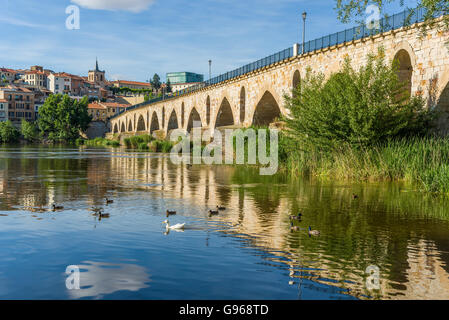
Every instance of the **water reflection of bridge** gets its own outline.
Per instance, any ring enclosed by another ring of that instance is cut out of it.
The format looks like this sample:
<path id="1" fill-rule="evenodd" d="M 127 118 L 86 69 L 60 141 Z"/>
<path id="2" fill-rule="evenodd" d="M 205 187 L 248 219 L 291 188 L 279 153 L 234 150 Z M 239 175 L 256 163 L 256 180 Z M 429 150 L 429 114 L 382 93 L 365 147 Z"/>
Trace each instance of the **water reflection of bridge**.
<path id="1" fill-rule="evenodd" d="M 35 159 L 26 155 L 21 159 L 3 159 L 0 169 L 0 202 L 3 212 L 19 207 L 47 205 L 54 202 L 76 203 L 87 202 L 84 206 L 103 202 L 107 194 L 134 194 L 136 190 L 148 191 L 149 198 L 165 200 L 178 199 L 186 209 L 179 208 L 179 214 L 207 219 L 206 210 L 219 204 L 228 207 L 227 211 L 212 219 L 217 221 L 223 234 L 244 240 L 241 245 L 260 249 L 267 253 L 263 258 L 284 265 L 297 285 L 303 278 L 348 289 L 350 294 L 357 296 L 370 293 L 364 290 L 365 270 L 368 265 L 378 265 L 381 271 L 382 287 L 378 297 L 395 299 L 412 298 L 449 298 L 449 245 L 447 241 L 449 234 L 447 210 L 449 200 L 442 198 L 437 199 L 410 192 L 402 192 L 399 185 L 351 186 L 326 184 L 321 185 L 302 180 L 297 182 L 288 181 L 284 176 L 264 177 L 258 175 L 258 170 L 227 166 L 174 166 L 167 157 L 145 153 L 126 153 L 120 150 L 108 152 L 91 150 L 80 155 L 78 159 L 40 157 Z M 323 232 L 321 238 L 309 238 L 306 232 L 290 233 L 288 215 L 300 211 L 305 215 L 303 228 L 310 224 Z M 361 196 L 361 201 L 355 202 L 350 200 L 354 187 Z"/>
<path id="2" fill-rule="evenodd" d="M 407 224 L 398 224 L 391 230 L 383 230 L 376 234 L 372 234 L 373 230 L 366 228 L 371 222 L 356 217 L 360 229 L 348 237 L 347 230 L 332 230 L 332 225 L 324 226 L 334 219 L 335 207 L 341 208 L 348 205 L 351 190 L 325 188 L 315 188 L 305 184 L 295 185 L 287 184 L 283 177 L 275 178 L 273 183 L 264 184 L 261 177 L 235 167 L 217 166 L 197 166 L 189 167 L 172 165 L 169 158 L 151 157 L 144 156 L 135 158 L 117 157 L 111 160 L 112 175 L 121 182 L 123 187 L 137 187 L 160 192 L 162 197 L 183 199 L 188 204 L 199 208 L 196 214 L 206 217 L 206 208 L 213 208 L 218 204 L 227 206 L 228 210 L 214 219 L 233 228 L 224 228 L 223 232 L 250 241 L 252 247 L 257 247 L 272 253 L 280 258 L 270 258 L 289 265 L 291 278 L 296 283 L 302 278 L 312 279 L 318 282 L 340 286 L 349 290 L 349 294 L 357 296 L 370 295 L 376 297 L 396 299 L 433 298 L 449 299 L 449 271 L 448 266 L 449 256 L 442 254 L 448 248 L 444 238 L 430 239 L 418 230 L 413 230 L 414 221 L 407 222 L 412 226 L 408 239 L 396 239 L 394 233 L 396 229 L 408 228 Z M 325 215 L 323 221 L 313 218 L 309 221 L 323 230 L 323 237 L 311 240 L 304 231 L 300 234 L 290 232 L 288 214 L 296 211 L 303 207 L 309 215 L 314 211 L 328 211 L 316 215 Z M 365 268 L 372 264 L 378 264 L 381 270 L 381 291 L 373 294 L 365 290 Z M 370 197 L 369 206 L 360 210 L 372 210 L 372 204 L 376 206 L 375 210 L 387 210 L 391 203 L 379 201 L 379 189 L 367 190 L 365 197 Z M 346 241 L 354 241 L 354 246 L 348 253 L 328 248 L 346 237 Z M 339 201 L 335 206 L 321 206 L 326 200 L 325 193 L 330 191 L 336 193 Z M 402 217 L 393 212 L 390 220 L 401 221 Z M 382 218 L 374 224 L 389 223 Z M 422 216 L 414 217 L 422 225 Z M 440 214 L 437 205 L 434 209 L 436 215 Z"/>

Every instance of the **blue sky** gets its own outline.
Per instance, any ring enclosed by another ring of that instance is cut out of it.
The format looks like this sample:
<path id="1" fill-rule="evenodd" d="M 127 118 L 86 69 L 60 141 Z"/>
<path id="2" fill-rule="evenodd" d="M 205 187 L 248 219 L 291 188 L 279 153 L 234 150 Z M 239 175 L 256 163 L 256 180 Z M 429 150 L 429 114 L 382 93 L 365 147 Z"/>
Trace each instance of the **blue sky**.
<path id="1" fill-rule="evenodd" d="M 0 28 L 2 36 L 0 43 L 0 66 L 15 68 L 25 68 L 37 64 L 58 72 L 64 71 L 85 76 L 95 65 L 95 56 L 99 58 L 100 68 L 106 70 L 107 79 L 120 79 L 145 81 L 157 72 L 164 80 L 166 72 L 189 71 L 201 73 L 208 77 L 208 59 L 213 59 L 213 76 L 226 72 L 291 46 L 294 42 L 300 42 L 300 15 L 305 9 L 308 13 L 307 26 L 307 41 L 354 26 L 339 23 L 336 18 L 335 0 L 195 0 L 191 1 L 169 0 L 0 0 Z M 80 9 L 80 30 L 66 30 L 65 23 L 68 16 L 65 12 L 66 6 L 77 4 Z M 392 13 L 401 11 L 400 5 L 391 5 L 387 10 Z M 415 1 L 406 1 L 406 5 L 412 5 Z"/>

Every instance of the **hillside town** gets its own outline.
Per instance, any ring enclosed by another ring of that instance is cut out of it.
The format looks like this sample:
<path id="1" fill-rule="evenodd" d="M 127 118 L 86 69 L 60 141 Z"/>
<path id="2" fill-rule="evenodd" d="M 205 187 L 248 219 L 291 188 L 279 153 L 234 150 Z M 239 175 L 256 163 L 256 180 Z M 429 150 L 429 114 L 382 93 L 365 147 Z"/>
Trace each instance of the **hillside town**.
<path id="1" fill-rule="evenodd" d="M 28 69 L 13 69 L 5 67 L 0 67 L 0 122 L 9 120 L 16 126 L 20 126 L 22 120 L 33 121 L 37 120 L 39 116 L 39 109 L 50 95 L 55 94 L 67 95 L 74 99 L 79 100 L 87 96 L 89 100 L 88 111 L 94 122 L 99 121 L 107 123 L 109 118 L 119 113 L 132 105 L 139 104 L 152 98 L 182 90 L 203 81 L 203 76 L 195 73 L 185 72 L 167 73 L 167 83 L 161 83 L 159 77 L 156 73 L 152 81 L 143 82 L 126 80 L 107 80 L 106 71 L 100 69 L 98 61 L 96 60 L 95 67 L 87 72 L 87 77 L 64 72 L 56 72 L 38 65 L 32 66 Z"/>

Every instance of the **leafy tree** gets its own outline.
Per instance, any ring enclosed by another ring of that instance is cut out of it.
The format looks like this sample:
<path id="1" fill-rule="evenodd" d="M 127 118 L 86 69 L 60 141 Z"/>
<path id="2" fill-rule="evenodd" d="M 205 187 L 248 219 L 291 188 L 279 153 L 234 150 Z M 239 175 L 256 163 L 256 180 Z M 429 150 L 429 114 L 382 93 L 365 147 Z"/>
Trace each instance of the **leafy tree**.
<path id="1" fill-rule="evenodd" d="M 349 22 L 353 19 L 360 20 L 365 17 L 367 7 L 372 4 L 377 5 L 382 10 L 387 5 L 393 3 L 399 3 L 400 7 L 405 7 L 405 0 L 374 0 L 370 1 L 366 0 L 361 1 L 355 0 L 336 0 L 336 8 L 339 20 L 345 23 Z M 429 26 L 433 26 L 434 22 L 433 17 L 437 14 L 449 15 L 449 1 L 445 0 L 418 0 L 418 6 L 412 9 L 411 10 L 410 16 L 418 9 L 425 9 L 425 22 L 423 26 L 424 29 Z M 449 18 L 447 15 L 444 20 L 447 28 L 449 24 Z"/>
<path id="2" fill-rule="evenodd" d="M 166 85 L 166 93 L 171 93 L 172 91 L 172 89 L 170 79 L 168 79 Z"/>
<path id="3" fill-rule="evenodd" d="M 37 139 L 38 135 L 38 130 L 35 124 L 31 122 L 29 122 L 24 119 L 22 119 L 21 126 L 21 133 L 24 138 L 25 139 L 29 141 L 33 141 Z"/>
<path id="4" fill-rule="evenodd" d="M 322 73 L 314 75 L 309 72 L 295 91 L 292 97 L 286 95 L 286 106 L 290 112 L 290 117 L 284 119 L 287 126 L 287 135 L 293 144 L 294 148 L 300 148 L 304 150 L 337 148 L 343 145 L 360 146 L 367 146 L 393 138 L 425 134 L 431 126 L 432 121 L 435 116 L 433 112 L 425 108 L 423 99 L 419 97 L 411 97 L 407 89 L 407 84 L 400 81 L 397 72 L 397 62 L 390 65 L 385 64 L 384 54 L 381 50 L 377 56 L 369 56 L 367 64 L 356 71 L 351 66 L 347 58 L 342 71 L 332 74 L 327 81 Z"/>
<path id="5" fill-rule="evenodd" d="M 43 135 L 47 136 L 49 140 L 54 141 L 72 142 L 79 138 L 81 131 L 86 131 L 91 120 L 91 118 L 88 113 L 88 99 L 85 97 L 79 101 L 72 99 L 67 95 L 63 96 L 59 94 L 48 97 L 43 106 L 39 110 L 39 114 L 38 125 L 40 130 Z"/>
<path id="6" fill-rule="evenodd" d="M 20 134 L 19 132 L 14 126 L 10 120 L 9 120 L 5 122 L 0 122 L 0 136 L 1 142 L 6 143 L 10 143 L 17 142 L 19 139 Z"/>
<path id="7" fill-rule="evenodd" d="M 157 91 L 161 88 L 161 84 L 159 75 L 156 72 L 156 75 L 155 73 L 151 82 L 152 87 Z"/>

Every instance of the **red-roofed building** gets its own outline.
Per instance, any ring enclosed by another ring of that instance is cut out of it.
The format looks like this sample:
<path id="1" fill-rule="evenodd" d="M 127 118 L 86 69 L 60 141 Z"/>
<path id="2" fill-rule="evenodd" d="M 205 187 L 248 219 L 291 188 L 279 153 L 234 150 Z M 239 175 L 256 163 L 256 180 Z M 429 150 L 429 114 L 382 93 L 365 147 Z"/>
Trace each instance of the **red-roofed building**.
<path id="1" fill-rule="evenodd" d="M 127 87 L 131 89 L 145 89 L 150 90 L 152 89 L 152 85 L 150 83 L 142 82 L 131 81 L 123 80 L 117 80 L 115 81 L 111 81 L 110 84 L 115 87 L 122 88 Z"/>
<path id="2" fill-rule="evenodd" d="M 19 123 L 23 119 L 30 121 L 34 121 L 35 119 L 34 104 L 35 94 L 30 90 L 26 88 L 13 86 L 9 86 L 0 88 L 0 100 L 6 100 L 8 104 L 7 109 L 8 109 L 7 114 L 8 119 L 14 122 Z"/>

